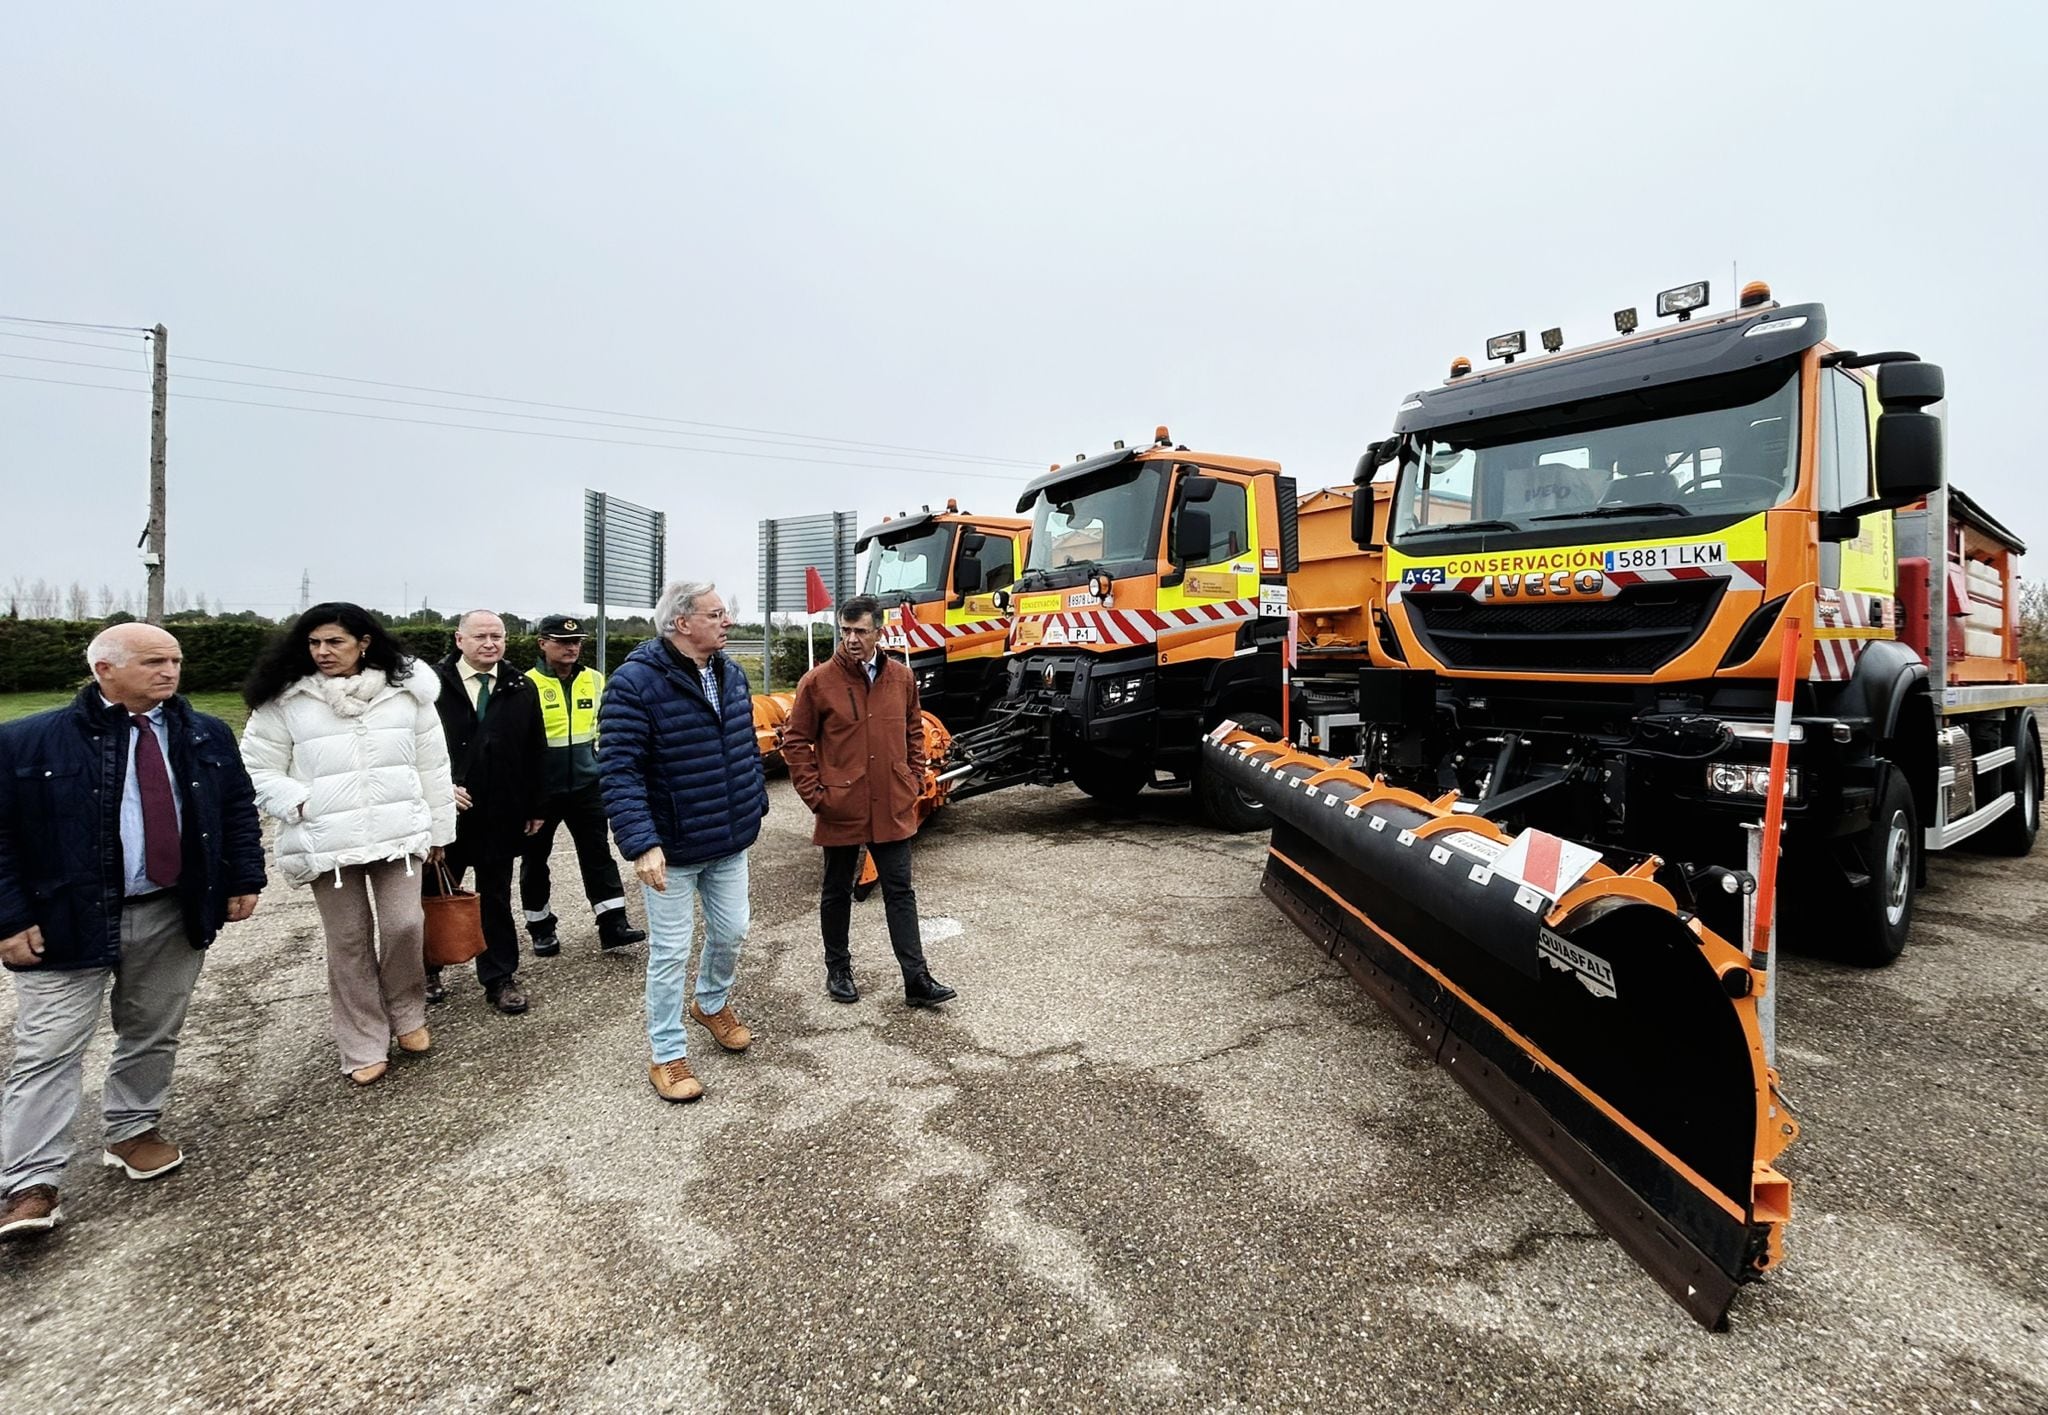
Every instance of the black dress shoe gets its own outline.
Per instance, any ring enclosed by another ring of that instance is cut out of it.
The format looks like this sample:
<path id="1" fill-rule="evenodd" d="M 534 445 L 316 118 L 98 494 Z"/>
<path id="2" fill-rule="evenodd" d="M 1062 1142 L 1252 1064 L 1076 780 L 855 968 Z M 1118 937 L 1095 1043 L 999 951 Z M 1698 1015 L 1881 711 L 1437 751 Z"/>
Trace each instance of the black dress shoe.
<path id="1" fill-rule="evenodd" d="M 513 979 L 486 988 L 487 1000 L 491 1006 L 502 1013 L 514 1015 L 525 1012 L 529 1006 L 528 998 Z"/>
<path id="2" fill-rule="evenodd" d="M 632 926 L 625 911 L 621 909 L 613 909 L 597 915 L 597 924 L 601 948 L 609 950 L 644 942 L 648 936 L 645 931 Z"/>
<path id="3" fill-rule="evenodd" d="M 537 957 L 555 956 L 560 950 L 558 931 L 559 919 L 550 911 L 545 918 L 540 920 L 528 920 L 526 927 L 530 937 L 533 954 Z"/>
<path id="4" fill-rule="evenodd" d="M 447 997 L 446 989 L 442 981 L 440 971 L 436 969 L 428 972 L 425 993 L 425 1002 L 430 1005 L 444 1003 Z"/>
<path id="5" fill-rule="evenodd" d="M 849 968 L 828 968 L 826 983 L 826 989 L 829 997 L 836 1002 L 850 1004 L 858 1001 L 859 995 Z"/>
<path id="6" fill-rule="evenodd" d="M 906 1002 L 914 1007 L 934 1007 L 957 997 L 956 990 L 937 981 L 926 972 L 906 981 Z"/>

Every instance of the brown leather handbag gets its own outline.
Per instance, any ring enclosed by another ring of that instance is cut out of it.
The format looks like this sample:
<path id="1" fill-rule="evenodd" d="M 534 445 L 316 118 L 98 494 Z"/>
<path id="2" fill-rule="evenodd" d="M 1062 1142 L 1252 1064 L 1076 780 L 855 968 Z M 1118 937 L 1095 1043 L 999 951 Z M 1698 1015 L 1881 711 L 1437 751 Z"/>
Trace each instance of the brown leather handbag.
<path id="1" fill-rule="evenodd" d="M 439 892 L 423 896 L 425 964 L 432 969 L 464 965 L 485 951 L 486 945 L 482 927 L 479 896 L 471 891 L 457 889 L 444 862 L 437 860 L 433 864 Z"/>

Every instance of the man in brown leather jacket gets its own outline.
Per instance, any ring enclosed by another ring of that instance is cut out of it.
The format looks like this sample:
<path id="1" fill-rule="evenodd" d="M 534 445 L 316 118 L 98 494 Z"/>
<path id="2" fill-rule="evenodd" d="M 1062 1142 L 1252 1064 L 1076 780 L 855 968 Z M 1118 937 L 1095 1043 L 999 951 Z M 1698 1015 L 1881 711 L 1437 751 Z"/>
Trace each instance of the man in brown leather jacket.
<path id="1" fill-rule="evenodd" d="M 813 841 L 824 848 L 825 866 L 820 909 L 829 997 L 847 1004 L 859 1000 L 852 974 L 849 939 L 853 884 L 862 846 L 870 851 L 879 872 L 891 942 L 904 978 L 906 999 L 911 1006 L 934 1006 L 956 997 L 956 991 L 932 978 L 922 951 L 908 845 L 917 828 L 916 806 L 925 769 L 922 713 L 913 673 L 903 664 L 878 653 L 879 604 L 872 596 L 851 597 L 840 610 L 840 645 L 832 658 L 803 677 L 783 733 L 783 755 L 793 786 L 816 818 Z"/>

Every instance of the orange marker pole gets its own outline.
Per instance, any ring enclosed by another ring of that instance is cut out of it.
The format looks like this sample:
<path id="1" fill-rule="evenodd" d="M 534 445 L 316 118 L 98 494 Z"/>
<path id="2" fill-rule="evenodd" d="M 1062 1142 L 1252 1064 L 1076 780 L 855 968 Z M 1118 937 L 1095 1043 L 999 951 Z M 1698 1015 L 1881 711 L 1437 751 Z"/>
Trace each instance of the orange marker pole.
<path id="1" fill-rule="evenodd" d="M 1755 929 L 1750 948 L 1753 965 L 1763 969 L 1768 967 L 1775 916 L 1775 899 L 1788 765 L 1791 719 L 1793 711 L 1800 626 L 1798 619 L 1787 617 L 1782 633 L 1778 683 L 1758 884 Z"/>

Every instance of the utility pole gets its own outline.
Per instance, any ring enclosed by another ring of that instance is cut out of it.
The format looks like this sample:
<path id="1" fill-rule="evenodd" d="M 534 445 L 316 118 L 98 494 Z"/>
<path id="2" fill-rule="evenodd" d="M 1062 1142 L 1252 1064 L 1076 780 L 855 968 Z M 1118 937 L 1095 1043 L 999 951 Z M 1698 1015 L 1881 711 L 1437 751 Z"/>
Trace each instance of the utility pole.
<path id="1" fill-rule="evenodd" d="M 147 593 L 146 620 L 161 625 L 164 616 L 166 528 L 166 497 L 167 329 L 160 323 L 153 328 L 153 372 L 150 468 L 150 509 L 147 535 L 149 550 L 144 558 L 147 569 Z"/>

